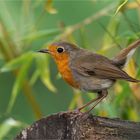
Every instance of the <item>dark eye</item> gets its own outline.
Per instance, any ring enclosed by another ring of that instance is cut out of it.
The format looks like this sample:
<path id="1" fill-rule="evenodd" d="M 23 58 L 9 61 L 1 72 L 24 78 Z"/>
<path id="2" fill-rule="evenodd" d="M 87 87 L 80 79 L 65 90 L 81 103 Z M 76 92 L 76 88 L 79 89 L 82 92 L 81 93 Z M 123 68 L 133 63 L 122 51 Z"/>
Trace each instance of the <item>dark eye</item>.
<path id="1" fill-rule="evenodd" d="M 64 48 L 60 47 L 61 48 L 57 48 L 57 52 L 60 53 L 64 52 Z"/>

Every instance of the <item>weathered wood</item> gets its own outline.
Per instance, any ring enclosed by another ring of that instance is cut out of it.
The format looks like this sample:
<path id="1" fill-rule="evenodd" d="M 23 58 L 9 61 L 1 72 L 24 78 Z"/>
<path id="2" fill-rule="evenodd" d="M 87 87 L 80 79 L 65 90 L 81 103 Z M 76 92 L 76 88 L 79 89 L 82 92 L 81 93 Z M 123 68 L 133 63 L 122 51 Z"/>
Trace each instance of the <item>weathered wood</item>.
<path id="1" fill-rule="evenodd" d="M 30 127 L 23 130 L 16 136 L 15 140 L 53 140 L 51 139 L 60 140 L 140 140 L 140 123 L 121 120 L 119 119 L 113 119 L 101 117 L 90 115 L 83 115 L 82 113 L 74 112 L 62 112 L 64 113 L 59 113 L 52 115 L 51 115 L 46 118 L 42 118 L 41 120 L 37 121 L 32 125 Z"/>

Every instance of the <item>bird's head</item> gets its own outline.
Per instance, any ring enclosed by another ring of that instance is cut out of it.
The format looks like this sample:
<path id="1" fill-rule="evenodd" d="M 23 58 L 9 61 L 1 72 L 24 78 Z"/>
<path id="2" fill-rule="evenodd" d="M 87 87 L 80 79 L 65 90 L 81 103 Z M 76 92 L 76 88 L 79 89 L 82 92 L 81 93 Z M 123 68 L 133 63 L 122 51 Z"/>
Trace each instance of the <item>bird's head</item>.
<path id="1" fill-rule="evenodd" d="M 46 48 L 48 49 L 42 49 L 37 52 L 46 53 L 50 54 L 57 62 L 59 60 L 60 61 L 64 59 L 70 55 L 72 53 L 74 53 L 72 52 L 76 50 L 79 48 L 75 45 L 67 42 L 56 42 L 51 44 Z"/>

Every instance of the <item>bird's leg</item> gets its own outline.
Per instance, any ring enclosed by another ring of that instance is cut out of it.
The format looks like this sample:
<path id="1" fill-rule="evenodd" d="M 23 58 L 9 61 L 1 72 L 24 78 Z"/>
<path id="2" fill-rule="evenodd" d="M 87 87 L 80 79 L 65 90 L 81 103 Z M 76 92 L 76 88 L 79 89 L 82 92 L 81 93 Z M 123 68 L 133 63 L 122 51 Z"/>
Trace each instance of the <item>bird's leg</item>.
<path id="1" fill-rule="evenodd" d="M 100 92 L 98 92 L 98 96 L 99 95 L 97 99 L 97 102 L 85 113 L 89 113 L 93 108 L 94 110 L 94 107 L 98 104 L 108 95 L 108 91 L 107 90 L 103 90 Z"/>
<path id="2" fill-rule="evenodd" d="M 80 111 L 94 102 L 100 99 L 101 97 L 102 96 L 98 96 L 97 98 L 91 100 L 91 101 L 79 108 L 76 110 Z"/>

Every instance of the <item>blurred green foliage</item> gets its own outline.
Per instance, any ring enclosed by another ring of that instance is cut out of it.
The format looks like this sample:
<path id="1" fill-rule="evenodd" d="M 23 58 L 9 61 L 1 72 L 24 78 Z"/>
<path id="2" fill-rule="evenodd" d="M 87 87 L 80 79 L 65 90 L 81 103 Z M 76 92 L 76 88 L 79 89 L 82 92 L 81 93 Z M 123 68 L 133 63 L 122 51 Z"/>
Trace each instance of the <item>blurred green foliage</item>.
<path id="1" fill-rule="evenodd" d="M 139 38 L 140 32 L 140 7 L 139 9 L 140 1 L 138 0 L 126 0 L 122 1 L 106 0 L 31 0 L 1 0 L 0 3 L 0 139 L 11 139 L 23 128 L 34 122 L 37 119 L 55 112 L 64 111 L 78 107 L 95 97 L 94 93 L 81 94 L 81 92 L 73 89 L 63 81 L 58 73 L 56 66 L 50 56 L 39 54 L 35 51 L 47 46 L 48 43 L 58 40 L 65 40 L 76 43 L 81 47 L 103 54 L 109 57 L 113 57 L 121 48 L 126 47 L 131 42 Z M 115 86 L 110 89 L 108 97 L 99 105 L 93 110 L 93 114 L 110 117 L 116 117 L 136 121 L 140 121 L 140 84 L 134 84 L 122 81 L 118 81 Z M 135 57 L 127 67 L 127 72 L 133 76 L 140 78 L 140 55 L 139 48 L 135 54 Z"/>

